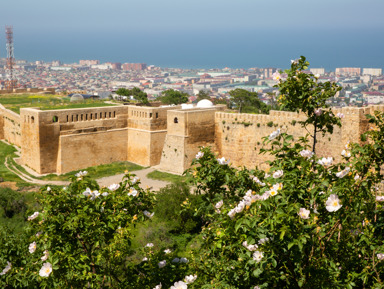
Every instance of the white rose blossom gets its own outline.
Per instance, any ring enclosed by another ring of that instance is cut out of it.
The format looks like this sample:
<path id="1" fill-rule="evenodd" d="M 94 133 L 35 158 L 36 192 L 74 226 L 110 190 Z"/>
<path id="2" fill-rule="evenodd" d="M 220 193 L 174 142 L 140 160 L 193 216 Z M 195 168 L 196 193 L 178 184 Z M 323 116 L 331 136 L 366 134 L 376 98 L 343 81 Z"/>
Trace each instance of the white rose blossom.
<path id="1" fill-rule="evenodd" d="M 300 150 L 300 155 L 303 157 L 307 158 L 311 158 L 314 154 L 312 151 L 308 150 L 302 150 L 301 152 Z"/>
<path id="2" fill-rule="evenodd" d="M 179 282 L 175 282 L 173 286 L 170 287 L 170 289 L 187 289 L 188 287 L 186 283 L 182 281 L 177 281 Z"/>
<path id="3" fill-rule="evenodd" d="M 164 261 L 160 261 L 158 264 L 158 267 L 161 268 L 165 267 L 166 265 L 166 260 L 162 260 Z"/>
<path id="4" fill-rule="evenodd" d="M 204 156 L 204 153 L 200 151 L 196 154 L 195 158 L 198 160 Z"/>
<path id="5" fill-rule="evenodd" d="M 215 208 L 218 209 L 220 209 L 221 208 L 223 204 L 223 200 L 220 201 L 215 204 Z"/>
<path id="6" fill-rule="evenodd" d="M 126 195 L 136 197 L 138 193 L 138 191 L 136 189 L 132 188 L 130 188 L 129 193 Z"/>
<path id="7" fill-rule="evenodd" d="M 384 253 L 378 253 L 377 256 L 378 259 L 380 260 L 384 260 Z"/>
<path id="8" fill-rule="evenodd" d="M 153 289 L 161 289 L 162 288 L 162 284 L 160 282 L 160 284 L 155 286 Z"/>
<path id="9" fill-rule="evenodd" d="M 269 140 L 273 140 L 274 139 L 280 135 L 280 129 L 277 129 L 277 130 L 271 133 L 269 137 Z"/>
<path id="10" fill-rule="evenodd" d="M 283 170 L 278 170 L 273 173 L 273 178 L 277 179 L 275 178 L 281 178 L 279 177 L 283 176 L 284 173 Z"/>
<path id="11" fill-rule="evenodd" d="M 169 249 L 167 249 L 163 251 L 165 252 L 163 253 L 167 254 L 171 253 L 171 250 Z"/>
<path id="12" fill-rule="evenodd" d="M 350 167 L 346 167 L 345 169 L 337 173 L 336 174 L 336 175 L 338 178 L 342 178 L 347 175 L 350 171 Z"/>
<path id="13" fill-rule="evenodd" d="M 344 118 L 344 114 L 339 112 L 339 114 L 338 112 L 336 116 L 341 119 Z"/>
<path id="14" fill-rule="evenodd" d="M 341 155 L 347 158 L 351 157 L 351 152 L 347 150 L 343 150 L 341 153 Z"/>
<path id="15" fill-rule="evenodd" d="M 74 175 L 78 178 L 82 178 L 82 177 L 87 175 L 89 173 L 86 171 L 80 171 Z"/>
<path id="16" fill-rule="evenodd" d="M 384 196 L 376 196 L 376 201 L 380 202 L 384 201 Z"/>
<path id="17" fill-rule="evenodd" d="M 273 80 L 278 81 L 282 80 L 281 79 L 281 74 L 277 71 L 273 73 L 272 76 Z"/>
<path id="18" fill-rule="evenodd" d="M 43 252 L 44 254 L 41 258 L 42 261 L 46 261 L 48 259 L 49 255 L 49 251 L 47 250 L 46 250 Z"/>
<path id="19" fill-rule="evenodd" d="M 1 275 L 5 275 L 10 269 L 11 271 L 12 266 L 11 262 L 7 261 L 7 265 L 6 266 L 2 271 L 0 274 Z"/>
<path id="20" fill-rule="evenodd" d="M 29 221 L 33 220 L 39 216 L 39 212 L 35 212 L 30 216 L 28 217 L 28 221 Z"/>
<path id="21" fill-rule="evenodd" d="M 132 184 L 136 184 L 140 179 L 139 177 L 135 176 L 132 180 Z"/>
<path id="22" fill-rule="evenodd" d="M 197 275 L 190 275 L 186 276 L 184 280 L 186 284 L 190 284 L 194 282 L 197 278 Z"/>
<path id="23" fill-rule="evenodd" d="M 330 166 L 332 164 L 333 160 L 333 158 L 331 157 L 327 157 L 329 158 L 322 157 L 324 158 L 319 159 L 318 162 L 321 165 L 326 166 Z"/>
<path id="24" fill-rule="evenodd" d="M 253 253 L 253 260 L 257 261 L 255 262 L 260 262 L 264 255 L 263 252 L 259 251 L 257 251 Z"/>
<path id="25" fill-rule="evenodd" d="M 299 216 L 303 219 L 309 219 L 310 211 L 304 208 L 300 208 L 299 212 L 298 213 Z"/>
<path id="26" fill-rule="evenodd" d="M 108 189 L 111 191 L 116 191 L 120 186 L 120 184 L 110 184 L 112 185 L 108 186 Z"/>
<path id="27" fill-rule="evenodd" d="M 336 194 L 331 194 L 328 198 L 326 202 L 326 210 L 330 212 L 335 212 L 341 208 L 342 206 L 338 197 Z"/>
<path id="28" fill-rule="evenodd" d="M 29 247 L 29 251 L 31 254 L 35 252 L 36 250 L 36 246 L 37 248 L 36 243 L 37 242 L 34 242 L 30 244 Z"/>
<path id="29" fill-rule="evenodd" d="M 52 269 L 52 264 L 48 262 L 46 262 L 46 264 L 45 262 L 39 272 L 39 275 L 42 277 L 49 277 L 50 273 L 51 275 Z"/>
<path id="30" fill-rule="evenodd" d="M 259 246 L 255 244 L 253 245 L 248 244 L 247 241 L 245 241 L 241 244 L 250 251 L 256 251 L 256 250 L 258 247 Z"/>
<path id="31" fill-rule="evenodd" d="M 152 243 L 147 243 L 146 246 L 147 247 L 151 248 L 152 247 L 155 245 Z"/>
<path id="32" fill-rule="evenodd" d="M 229 164 L 230 160 L 226 160 L 225 157 L 224 157 L 217 159 L 217 160 L 220 165 L 225 165 Z"/>

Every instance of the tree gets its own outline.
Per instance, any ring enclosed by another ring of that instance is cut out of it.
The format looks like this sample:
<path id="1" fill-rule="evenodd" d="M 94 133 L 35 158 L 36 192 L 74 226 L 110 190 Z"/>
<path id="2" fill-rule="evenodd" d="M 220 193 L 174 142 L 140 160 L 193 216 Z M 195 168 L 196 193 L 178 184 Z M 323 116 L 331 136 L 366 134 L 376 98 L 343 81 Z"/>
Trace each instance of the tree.
<path id="1" fill-rule="evenodd" d="M 160 97 L 159 98 L 160 101 L 165 104 L 172 104 L 176 105 L 188 102 L 188 96 L 190 96 L 186 93 L 171 89 L 169 89 L 164 91 L 163 91 Z"/>
<path id="2" fill-rule="evenodd" d="M 149 103 L 147 94 L 136 87 L 135 87 L 131 89 L 121 88 L 120 88 L 115 92 L 119 95 L 126 96 L 132 96 L 137 100 L 144 104 L 148 104 Z"/>
<path id="3" fill-rule="evenodd" d="M 204 100 L 202 99 L 206 99 L 210 100 L 211 99 L 208 92 L 204 90 L 200 90 L 198 94 L 197 93 L 198 98 L 197 96 L 197 101 Z"/>
<path id="4" fill-rule="evenodd" d="M 239 111 L 241 114 L 244 110 L 248 112 L 257 112 L 268 113 L 269 109 L 267 105 L 262 102 L 258 97 L 258 94 L 255 92 L 250 92 L 244 89 L 240 89 L 238 88 L 236 89 L 229 92 L 229 93 L 232 98 L 232 100 L 236 105 Z"/>

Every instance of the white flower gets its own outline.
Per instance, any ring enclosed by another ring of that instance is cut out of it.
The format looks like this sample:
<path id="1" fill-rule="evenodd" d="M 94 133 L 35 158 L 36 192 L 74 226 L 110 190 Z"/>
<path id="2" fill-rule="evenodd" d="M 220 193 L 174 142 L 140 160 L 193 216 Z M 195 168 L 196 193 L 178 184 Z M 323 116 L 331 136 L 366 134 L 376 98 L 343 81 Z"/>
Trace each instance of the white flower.
<path id="1" fill-rule="evenodd" d="M 314 153 L 312 151 L 308 150 L 302 150 L 301 152 L 300 150 L 300 155 L 303 157 L 308 158 L 312 157 Z"/>
<path id="2" fill-rule="evenodd" d="M 143 213 L 146 217 L 151 218 L 154 216 L 154 213 L 155 212 L 151 213 L 145 210 Z"/>
<path id="3" fill-rule="evenodd" d="M 39 212 L 35 212 L 30 216 L 28 217 L 28 221 L 33 220 L 39 216 Z"/>
<path id="4" fill-rule="evenodd" d="M 91 194 L 91 200 L 94 200 L 100 196 L 100 193 L 96 190 L 94 191 L 92 191 Z"/>
<path id="5" fill-rule="evenodd" d="M 47 277 L 51 274 L 52 270 L 52 266 L 51 263 L 48 262 L 44 263 L 38 274 L 42 277 Z"/>
<path id="6" fill-rule="evenodd" d="M 314 76 L 315 78 L 319 78 L 320 76 L 320 74 L 315 74 Z"/>
<path id="7" fill-rule="evenodd" d="M 79 172 L 74 175 L 78 178 L 81 178 L 89 173 L 86 171 L 79 171 Z"/>
<path id="8" fill-rule="evenodd" d="M 338 197 L 336 194 L 333 194 L 329 196 L 326 202 L 326 210 L 330 212 L 334 212 L 340 209 L 342 206 Z"/>
<path id="9" fill-rule="evenodd" d="M 34 242 L 30 244 L 29 247 L 29 251 L 31 254 L 35 252 L 36 248 L 36 242 Z"/>
<path id="10" fill-rule="evenodd" d="M 159 268 L 162 268 L 166 266 L 166 260 L 162 260 L 164 261 L 160 261 L 158 264 Z"/>
<path id="11" fill-rule="evenodd" d="M 153 289 L 161 289 L 162 288 L 162 284 L 160 282 L 160 284 L 155 286 Z"/>
<path id="12" fill-rule="evenodd" d="M 44 232 L 40 231 L 36 233 L 35 236 L 38 237 Z"/>
<path id="13" fill-rule="evenodd" d="M 136 189 L 132 188 L 130 188 L 128 195 L 129 196 L 131 196 L 136 197 L 138 193 L 138 191 Z"/>
<path id="14" fill-rule="evenodd" d="M 170 262 L 175 263 L 179 263 L 180 261 L 180 259 L 176 257 L 177 258 L 175 258 Z"/>
<path id="15" fill-rule="evenodd" d="M 103 192 L 102 195 L 104 197 L 106 197 L 110 194 L 107 192 Z"/>
<path id="16" fill-rule="evenodd" d="M 148 261 L 148 258 L 146 257 L 145 256 L 142 260 L 142 262 L 144 262 Z"/>
<path id="17" fill-rule="evenodd" d="M 298 213 L 299 216 L 303 219 L 309 219 L 309 217 L 310 211 L 304 208 L 300 208 L 299 212 Z"/>
<path id="18" fill-rule="evenodd" d="M 48 186 L 46 189 L 48 192 L 51 191 L 51 188 Z"/>
<path id="19" fill-rule="evenodd" d="M 321 195 L 326 194 L 324 193 L 326 192 L 322 191 L 318 193 L 320 194 L 318 195 Z"/>
<path id="20" fill-rule="evenodd" d="M 257 251 L 255 250 L 259 247 L 255 244 L 253 245 L 250 245 L 246 242 L 248 241 L 245 241 L 241 244 L 250 251 Z"/>
<path id="21" fill-rule="evenodd" d="M 278 81 L 282 80 L 281 79 L 281 75 L 277 70 L 276 72 L 272 74 L 272 76 L 273 80 Z"/>
<path id="22" fill-rule="evenodd" d="M 377 257 L 379 260 L 383 260 L 384 258 L 384 254 L 383 253 L 379 253 L 378 252 Z"/>
<path id="23" fill-rule="evenodd" d="M 341 152 L 341 155 L 347 158 L 351 157 L 351 155 L 350 151 L 344 150 Z"/>
<path id="24" fill-rule="evenodd" d="M 322 113 L 323 112 L 321 108 L 319 108 L 314 111 L 314 112 L 316 116 L 320 116 Z"/>
<path id="25" fill-rule="evenodd" d="M 336 116 L 341 119 L 344 118 L 344 114 L 339 112 L 339 114 L 338 112 Z"/>
<path id="26" fill-rule="evenodd" d="M 236 214 L 236 210 L 235 209 L 231 209 L 228 213 L 228 215 L 232 220 L 235 215 Z"/>
<path id="27" fill-rule="evenodd" d="M 112 185 L 108 186 L 108 189 L 111 191 L 116 191 L 120 186 L 120 184 L 110 184 Z"/>
<path id="28" fill-rule="evenodd" d="M 87 187 L 86 189 L 82 194 L 85 196 L 90 196 L 92 191 L 91 190 L 91 189 Z"/>
<path id="29" fill-rule="evenodd" d="M 380 202 L 384 201 L 384 196 L 376 196 L 376 201 Z"/>
<path id="30" fill-rule="evenodd" d="M 132 180 L 132 184 L 136 184 L 140 179 L 139 177 L 135 176 Z"/>
<path id="31" fill-rule="evenodd" d="M 280 129 L 277 129 L 277 130 L 271 133 L 269 137 L 269 140 L 273 140 L 274 139 L 278 136 L 280 135 Z"/>
<path id="32" fill-rule="evenodd" d="M 221 208 L 223 204 L 223 200 L 222 200 L 218 202 L 217 202 L 215 206 L 216 209 L 220 209 Z"/>
<path id="33" fill-rule="evenodd" d="M 337 173 L 336 174 L 336 175 L 338 178 L 342 178 L 347 175 L 350 171 L 350 169 L 351 168 L 347 167 L 345 169 Z"/>
<path id="34" fill-rule="evenodd" d="M 204 155 L 204 153 L 200 151 L 196 154 L 195 158 L 197 159 L 197 160 L 203 157 Z"/>
<path id="35" fill-rule="evenodd" d="M 269 238 L 265 237 L 267 238 L 263 238 L 259 240 L 258 244 L 262 245 L 263 244 L 267 242 L 268 240 L 269 242 Z"/>
<path id="36" fill-rule="evenodd" d="M 151 248 L 152 247 L 155 245 L 152 243 L 147 243 L 146 246 L 147 247 Z"/>
<path id="37" fill-rule="evenodd" d="M 257 251 L 253 253 L 253 260 L 258 261 L 256 262 L 260 262 L 264 255 L 263 256 L 263 252 L 259 251 Z"/>
<path id="38" fill-rule="evenodd" d="M 281 178 L 279 177 L 283 176 L 283 170 L 278 170 L 273 173 L 273 178 Z"/>
<path id="39" fill-rule="evenodd" d="M 327 166 L 331 165 L 333 161 L 333 158 L 332 157 L 328 157 L 328 158 L 323 157 L 323 158 L 318 160 L 318 162 L 320 165 Z"/>
<path id="40" fill-rule="evenodd" d="M 261 182 L 258 178 L 258 177 L 255 176 L 251 176 L 251 179 L 258 184 L 262 186 L 265 186 L 265 183 Z"/>
<path id="41" fill-rule="evenodd" d="M 180 263 L 188 263 L 188 259 L 183 257 L 181 258 L 180 259 Z"/>
<path id="42" fill-rule="evenodd" d="M 48 259 L 49 255 L 49 251 L 47 250 L 46 250 L 43 252 L 44 254 L 41 258 L 42 261 L 46 261 Z"/>
<path id="43" fill-rule="evenodd" d="M 186 289 L 188 288 L 187 284 L 182 281 L 177 281 L 179 282 L 175 282 L 173 286 L 170 287 L 170 289 Z"/>
<path id="44" fill-rule="evenodd" d="M 169 249 L 167 249 L 163 251 L 165 252 L 163 253 L 167 254 L 171 253 L 171 250 Z"/>
<path id="45" fill-rule="evenodd" d="M 216 160 L 218 161 L 220 165 L 225 165 L 229 164 L 229 160 L 226 160 L 225 157 L 223 157 Z"/>
<path id="46" fill-rule="evenodd" d="M 197 275 L 189 275 L 184 278 L 186 279 L 184 279 L 186 284 L 188 284 L 192 283 L 197 279 Z"/>
<path id="47" fill-rule="evenodd" d="M 11 269 L 12 265 L 9 261 L 7 261 L 7 265 L 6 266 L 0 274 L 0 275 L 4 275 Z"/>
<path id="48" fill-rule="evenodd" d="M 360 179 L 360 177 L 357 173 L 354 178 L 355 182 L 356 181 Z"/>

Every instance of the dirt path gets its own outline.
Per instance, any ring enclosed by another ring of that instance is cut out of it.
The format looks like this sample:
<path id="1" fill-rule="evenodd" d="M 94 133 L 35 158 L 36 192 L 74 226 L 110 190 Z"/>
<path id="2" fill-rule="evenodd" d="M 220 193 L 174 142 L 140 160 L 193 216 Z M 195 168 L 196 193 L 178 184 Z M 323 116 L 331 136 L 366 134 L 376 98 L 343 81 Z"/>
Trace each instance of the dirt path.
<path id="1" fill-rule="evenodd" d="M 48 181 L 37 179 L 33 177 L 22 172 L 14 166 L 9 163 L 8 159 L 6 159 L 5 164 L 8 170 L 17 175 L 26 182 L 39 185 L 41 186 L 46 185 L 52 185 L 65 186 L 69 184 L 69 181 Z M 161 188 L 165 187 L 169 182 L 162 181 L 150 179 L 146 175 L 156 169 L 154 167 L 145 169 L 131 172 L 139 177 L 141 181 L 142 188 L 150 187 L 152 190 L 157 191 Z M 123 178 L 124 174 L 119 174 L 117 175 L 100 178 L 96 180 L 101 187 L 105 186 L 106 187 L 110 185 L 115 183 L 119 183 Z"/>

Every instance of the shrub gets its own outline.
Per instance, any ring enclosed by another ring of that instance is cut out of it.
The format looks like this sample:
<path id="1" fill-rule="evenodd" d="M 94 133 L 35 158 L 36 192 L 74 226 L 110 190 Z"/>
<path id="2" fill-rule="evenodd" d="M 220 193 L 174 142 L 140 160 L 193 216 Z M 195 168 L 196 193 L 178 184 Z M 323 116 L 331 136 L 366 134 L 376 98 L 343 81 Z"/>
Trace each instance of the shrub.
<path id="1" fill-rule="evenodd" d="M 11 190 L 13 189 L 7 188 L 0 188 L 0 206 L 3 208 L 5 217 L 10 218 L 11 218 L 16 214 L 24 214 L 27 208 L 24 197 L 21 193 Z"/>

